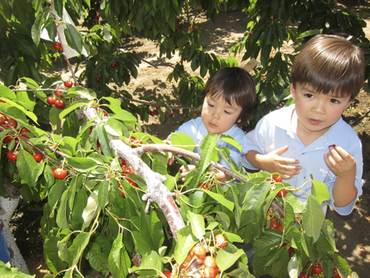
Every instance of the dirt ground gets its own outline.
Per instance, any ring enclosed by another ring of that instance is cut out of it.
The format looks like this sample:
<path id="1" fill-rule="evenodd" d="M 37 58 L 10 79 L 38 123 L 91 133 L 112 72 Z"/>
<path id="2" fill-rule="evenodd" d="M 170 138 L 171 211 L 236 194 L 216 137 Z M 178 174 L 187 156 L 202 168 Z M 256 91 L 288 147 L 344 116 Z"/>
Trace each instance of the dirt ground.
<path id="1" fill-rule="evenodd" d="M 339 216 L 333 212 L 329 212 L 328 217 L 333 221 L 336 228 L 337 246 L 340 252 L 349 262 L 354 271 L 358 273 L 360 277 L 369 277 L 370 261 L 370 218 L 369 214 L 370 204 L 370 95 L 367 87 L 360 94 L 354 103 L 345 114 L 345 118 L 356 130 L 361 138 L 363 144 L 364 164 L 364 181 L 363 194 L 353 213 L 346 217 Z M 146 40 L 138 39 L 130 45 L 147 61 L 140 64 L 138 78 L 124 89 L 132 92 L 138 96 L 143 96 L 149 92 L 167 96 L 172 96 L 172 84 L 166 80 L 167 76 L 172 70 L 171 66 L 179 57 L 175 57 L 171 60 L 160 58 L 157 46 L 152 42 Z M 42 255 L 42 243 L 38 230 L 39 220 L 42 212 L 36 206 L 33 211 L 28 209 L 20 213 L 14 221 L 21 224 L 15 231 L 18 243 L 32 273 L 42 278 L 44 270 Z M 227 56 L 230 45 L 243 35 L 245 28 L 246 17 L 239 13 L 231 13 L 219 17 L 213 22 L 201 22 L 199 27 L 205 30 L 208 48 L 218 54 Z M 188 117 L 180 109 L 176 109 L 175 115 L 164 119 L 152 118 L 143 125 L 144 130 L 159 137 L 164 138 Z M 370 18 L 365 30 L 370 39 Z M 175 101 L 169 98 L 168 105 Z M 39 243 L 39 247 L 35 247 L 35 241 Z"/>

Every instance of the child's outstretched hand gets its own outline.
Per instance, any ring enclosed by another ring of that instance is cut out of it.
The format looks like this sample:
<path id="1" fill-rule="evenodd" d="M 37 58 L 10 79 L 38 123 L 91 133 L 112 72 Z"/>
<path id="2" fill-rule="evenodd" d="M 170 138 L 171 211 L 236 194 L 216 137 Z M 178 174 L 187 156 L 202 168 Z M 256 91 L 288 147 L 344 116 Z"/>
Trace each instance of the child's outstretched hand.
<path id="1" fill-rule="evenodd" d="M 256 153 L 255 154 L 254 160 L 259 168 L 272 173 L 275 172 L 279 173 L 283 177 L 281 178 L 287 179 L 299 173 L 301 169 L 301 167 L 298 160 L 281 156 L 284 153 L 288 150 L 288 146 L 284 146 L 264 155 Z M 247 154 L 248 159 L 249 154 Z"/>
<path id="2" fill-rule="evenodd" d="M 356 173 L 356 164 L 355 160 L 350 153 L 349 153 L 341 147 L 339 146 L 334 145 L 330 145 L 329 147 L 329 151 L 324 155 L 324 159 L 326 163 L 332 172 L 338 177 L 354 177 Z"/>

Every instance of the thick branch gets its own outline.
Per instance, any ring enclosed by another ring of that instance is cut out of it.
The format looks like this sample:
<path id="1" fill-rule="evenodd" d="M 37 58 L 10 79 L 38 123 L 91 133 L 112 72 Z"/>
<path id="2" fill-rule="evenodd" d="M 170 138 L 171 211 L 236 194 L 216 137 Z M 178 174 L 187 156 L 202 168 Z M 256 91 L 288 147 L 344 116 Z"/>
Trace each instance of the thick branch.
<path id="1" fill-rule="evenodd" d="M 111 127 L 106 126 L 106 130 L 112 139 L 110 143 L 111 148 L 116 152 L 118 156 L 124 159 L 134 169 L 136 173 L 144 179 L 147 185 L 147 191 L 143 196 L 143 201 L 153 201 L 157 203 L 166 218 L 172 233 L 175 237 L 178 230 L 182 229 L 185 225 L 179 210 L 172 196 L 172 194 L 163 183 L 167 179 L 163 176 L 155 172 L 146 164 L 142 160 L 139 156 L 138 152 L 127 145 L 121 140 Z M 88 119 L 93 120 L 98 124 L 102 121 L 98 116 L 97 111 L 93 108 L 86 108 L 84 113 Z"/>
<path id="2" fill-rule="evenodd" d="M 188 157 L 199 162 L 200 158 L 199 154 L 189 151 L 176 147 L 170 145 L 162 144 L 145 144 L 140 147 L 136 148 L 135 149 L 135 150 L 139 156 L 143 153 L 148 152 L 169 152 L 183 156 Z M 218 163 L 212 163 L 211 166 L 225 173 L 226 175 L 236 179 L 243 182 L 246 182 L 247 180 L 245 177 L 225 167 Z"/>

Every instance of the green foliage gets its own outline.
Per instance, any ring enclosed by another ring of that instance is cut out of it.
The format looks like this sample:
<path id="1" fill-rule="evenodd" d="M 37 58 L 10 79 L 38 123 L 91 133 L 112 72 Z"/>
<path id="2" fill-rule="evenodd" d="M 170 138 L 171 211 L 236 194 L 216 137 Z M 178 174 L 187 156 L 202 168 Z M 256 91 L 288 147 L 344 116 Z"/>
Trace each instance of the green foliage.
<path id="1" fill-rule="evenodd" d="M 15 92 L 4 86 L 0 89 L 5 93 L 0 104 L 0 127 L 1 163 L 8 178 L 32 194 L 26 195 L 29 200 L 45 199 L 41 229 L 46 264 L 53 275 L 63 273 L 67 277 L 86 275 L 92 269 L 104 275 L 110 274 L 114 277 L 126 277 L 133 273 L 146 277 L 159 276 L 166 269 L 172 269 L 175 278 L 206 271 L 206 267 L 194 259 L 195 247 L 204 248 L 205 255 L 216 264 L 214 271 L 221 271 L 225 277 L 252 277 L 268 273 L 275 277 L 286 277 L 288 270 L 298 273 L 309 270 L 314 263 L 320 262 L 327 278 L 336 267 L 345 276 L 352 274 L 348 264 L 338 253 L 334 239 L 334 228 L 330 220 L 325 220 L 320 206 L 329 196 L 325 185 L 315 181 L 313 192 L 306 204 L 301 203 L 293 194 L 289 184 L 275 182 L 270 174 L 263 172 L 252 174 L 232 170 L 238 178 L 220 181 L 211 166 L 217 159 L 217 140 L 225 140 L 233 145 L 233 139 L 213 135 L 206 137 L 200 148 L 200 160 L 195 162 L 196 168 L 183 178 L 180 174 L 181 163 L 188 164 L 184 159 L 176 158 L 174 166 L 162 167 L 170 161 L 167 155 L 146 152 L 142 152 L 141 159 L 153 169 L 160 169 L 161 173 L 167 180 L 164 184 L 175 193 L 173 202 L 178 207 L 186 226 L 172 235 L 165 211 L 154 205 L 147 213 L 142 197 L 151 185 L 144 182 L 140 171 L 136 172 L 126 161 L 116 157 L 110 146 L 111 134 L 116 134 L 125 143 L 135 148 L 151 143 L 159 144 L 163 141 L 151 135 L 138 132 L 136 118 L 122 107 L 117 99 L 110 97 L 98 100 L 83 87 L 64 92 L 65 109 L 57 112 L 55 107 L 45 106 L 46 115 L 55 122 L 51 129 L 43 130 L 35 125 L 40 122 L 36 108 L 44 103 L 44 95 L 36 93 L 42 88 L 37 82 L 28 79 L 27 84 L 33 84 L 34 90 Z M 194 142 L 181 133 L 175 133 L 170 137 L 173 143 L 184 148 L 194 149 Z M 240 245 L 247 243 L 254 247 L 253 274 L 247 268 L 248 257 Z M 97 118 L 89 119 L 80 116 L 85 109 L 95 109 Z M 66 123 L 78 132 L 73 136 L 64 136 Z M 67 175 L 62 179 L 54 172 L 56 168 L 67 170 Z M 6 159 L 8 150 L 17 153 L 16 161 Z M 215 238 L 222 234 L 226 240 L 226 245 L 220 246 Z M 44 155 L 41 161 L 35 161 L 33 155 L 36 150 Z M 283 198 L 277 196 L 282 188 L 289 193 Z M 67 118 L 75 115 L 79 120 L 68 123 Z M 5 136 L 12 136 L 12 141 L 5 140 Z M 25 134 L 24 127 L 30 130 Z M 114 125 L 109 125 L 112 118 Z M 11 119 L 15 121 L 10 127 Z"/>

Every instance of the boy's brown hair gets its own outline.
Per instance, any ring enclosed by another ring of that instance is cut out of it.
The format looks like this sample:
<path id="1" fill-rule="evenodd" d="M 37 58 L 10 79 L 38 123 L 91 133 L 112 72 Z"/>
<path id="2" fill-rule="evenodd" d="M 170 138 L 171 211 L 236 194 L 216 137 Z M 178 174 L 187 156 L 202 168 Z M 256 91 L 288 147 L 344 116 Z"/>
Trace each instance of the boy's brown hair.
<path id="1" fill-rule="evenodd" d="M 313 87 L 317 92 L 325 94 L 331 94 L 343 97 L 348 95 L 353 99 L 357 96 L 364 82 L 365 61 L 363 51 L 357 46 L 343 37 L 335 35 L 320 34 L 315 36 L 305 43 L 301 51 L 295 58 L 292 68 L 291 81 L 294 87 L 297 83 L 306 84 Z"/>
<path id="2" fill-rule="evenodd" d="M 235 101 L 235 103 L 241 107 L 242 111 L 239 118 L 243 121 L 246 117 L 248 113 L 254 108 L 256 101 L 256 87 L 255 82 L 251 75 L 245 70 L 239 67 L 226 67 L 221 69 L 208 80 L 205 86 L 204 91 L 204 95 L 215 96 L 222 96 L 226 102 L 230 104 Z"/>

